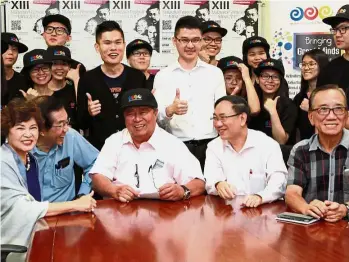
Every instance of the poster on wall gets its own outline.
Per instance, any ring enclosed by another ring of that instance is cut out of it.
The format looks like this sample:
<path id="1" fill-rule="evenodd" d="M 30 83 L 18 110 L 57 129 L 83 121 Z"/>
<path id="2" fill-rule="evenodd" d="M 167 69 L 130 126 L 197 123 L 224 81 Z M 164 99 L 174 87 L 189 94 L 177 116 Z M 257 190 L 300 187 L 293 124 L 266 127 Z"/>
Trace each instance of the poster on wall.
<path id="1" fill-rule="evenodd" d="M 259 13 L 257 1 L 239 0 L 229 0 L 225 1 L 217 0 L 123 0 L 116 1 L 100 0 L 20 0 L 9 0 L 5 6 L 6 22 L 5 30 L 17 34 L 21 41 L 28 45 L 29 50 L 36 48 L 47 48 L 42 35 L 43 31 L 42 20 L 44 16 L 59 13 L 69 18 L 72 26 L 71 40 L 65 45 L 71 49 L 73 58 L 83 63 L 87 69 L 91 69 L 102 63 L 100 56 L 95 49 L 95 30 L 98 24 L 109 19 L 118 22 L 124 31 L 126 44 L 137 38 L 148 41 L 153 46 L 154 50 L 151 62 L 151 69 L 156 70 L 163 68 L 175 61 L 178 55 L 172 42 L 175 24 L 181 16 L 191 15 L 197 17 L 201 22 L 212 20 L 217 22 L 228 30 L 228 34 L 223 38 L 222 50 L 218 58 L 230 55 L 241 56 L 241 45 L 246 37 L 258 34 L 260 26 Z M 22 55 L 20 55 L 15 69 L 19 71 L 22 67 Z M 127 63 L 126 54 L 122 62 Z"/>
<path id="2" fill-rule="evenodd" d="M 301 71 L 299 66 L 303 55 L 306 51 L 317 48 L 322 50 L 328 55 L 330 59 L 337 58 L 340 54 L 340 50 L 335 47 L 333 36 L 330 32 L 330 27 L 322 22 L 322 19 L 336 14 L 337 10 L 343 5 L 343 1 L 331 1 L 331 3 L 323 1 L 317 1 L 317 3 L 285 1 L 281 2 L 275 1 L 270 1 L 266 8 L 266 13 L 273 14 L 271 22 L 269 15 L 269 21 L 264 24 L 263 30 L 271 46 L 270 54 L 272 58 L 281 59 L 284 65 L 286 73 L 285 77 L 289 85 L 289 94 L 292 99 L 299 91 L 301 80 Z M 270 31 L 271 35 L 267 35 Z M 278 23 L 273 22 L 278 20 Z"/>

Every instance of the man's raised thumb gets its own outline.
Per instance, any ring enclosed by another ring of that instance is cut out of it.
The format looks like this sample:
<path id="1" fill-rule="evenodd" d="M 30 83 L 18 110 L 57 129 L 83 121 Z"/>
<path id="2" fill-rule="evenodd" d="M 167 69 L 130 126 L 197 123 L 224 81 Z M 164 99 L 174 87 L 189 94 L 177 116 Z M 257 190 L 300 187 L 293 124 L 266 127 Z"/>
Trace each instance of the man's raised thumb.
<path id="1" fill-rule="evenodd" d="M 86 95 L 88 99 L 88 100 L 92 102 L 92 98 L 90 94 L 88 93 L 86 93 Z"/>
<path id="2" fill-rule="evenodd" d="M 176 97 L 174 98 L 180 99 L 180 91 L 177 87 L 176 92 Z"/>

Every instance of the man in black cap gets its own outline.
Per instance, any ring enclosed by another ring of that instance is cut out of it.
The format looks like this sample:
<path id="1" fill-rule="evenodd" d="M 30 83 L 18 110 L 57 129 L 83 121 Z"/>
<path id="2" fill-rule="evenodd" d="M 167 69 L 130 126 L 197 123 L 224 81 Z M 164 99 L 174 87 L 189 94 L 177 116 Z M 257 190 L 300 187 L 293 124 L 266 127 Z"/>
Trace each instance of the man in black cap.
<path id="1" fill-rule="evenodd" d="M 150 90 L 141 88 L 126 91 L 121 98 L 121 109 L 125 119 L 126 128 L 119 132 L 114 134 L 107 139 L 90 173 L 94 189 L 103 196 L 110 197 L 122 202 L 129 202 L 136 198 L 157 198 L 174 201 L 186 199 L 203 193 L 205 184 L 198 160 L 194 157 L 180 140 L 159 127 L 156 123 L 158 111 L 158 104 Z"/>
<path id="2" fill-rule="evenodd" d="M 199 54 L 200 58 L 207 63 L 217 66 L 218 61 L 216 57 L 219 53 L 221 51 L 222 43 L 222 39 L 227 33 L 227 29 L 223 28 L 217 23 L 213 21 L 209 21 L 207 22 L 203 22 L 201 26 L 202 26 L 202 35 L 204 45 L 203 43 L 201 50 Z"/>
<path id="3" fill-rule="evenodd" d="M 252 116 L 260 112 L 260 104 L 259 99 L 249 74 L 249 70 L 240 58 L 233 56 L 229 56 L 223 58 L 219 60 L 217 67 L 221 69 L 223 73 L 225 82 L 226 92 L 227 95 L 236 95 L 245 98 L 248 102 Z"/>
<path id="4" fill-rule="evenodd" d="M 71 39 L 71 35 L 72 29 L 70 21 L 66 16 L 59 14 L 49 15 L 43 18 L 42 23 L 44 28 L 44 32 L 42 35 L 48 47 L 51 46 L 63 46 L 67 44 Z M 71 66 L 71 70 L 68 74 L 68 78 L 72 79 L 74 82 L 78 82 L 80 77 L 86 72 L 85 66 L 80 63 L 73 62 Z"/>
<path id="5" fill-rule="evenodd" d="M 139 39 L 135 39 L 126 46 L 126 55 L 128 62 L 131 67 L 139 70 L 143 72 L 146 77 L 147 81 L 146 86 L 147 89 L 152 90 L 153 88 L 153 84 L 155 76 L 148 71 L 150 64 L 153 49 L 149 43 L 143 40 Z"/>
<path id="6" fill-rule="evenodd" d="M 330 32 L 334 35 L 334 40 L 337 48 L 344 50 L 345 53 L 341 56 L 337 58 L 332 60 L 325 68 L 321 70 L 317 82 L 317 86 L 322 86 L 328 84 L 336 84 L 345 91 L 348 91 L 349 87 L 349 27 L 349 5 L 344 5 L 338 10 L 336 15 L 334 16 L 323 19 L 323 22 L 331 26 Z"/>
<path id="7" fill-rule="evenodd" d="M 1 38 L 4 44 L 8 46 L 7 50 L 2 54 L 2 59 L 3 57 L 5 75 L 7 83 L 8 97 L 8 102 L 15 97 L 23 97 L 19 90 L 21 89 L 25 91 L 28 89 L 24 77 L 13 69 L 13 67 L 16 62 L 18 58 L 18 54 L 26 52 L 28 49 L 28 47 L 22 43 L 20 43 L 18 38 L 15 34 L 11 33 L 2 33 Z"/>

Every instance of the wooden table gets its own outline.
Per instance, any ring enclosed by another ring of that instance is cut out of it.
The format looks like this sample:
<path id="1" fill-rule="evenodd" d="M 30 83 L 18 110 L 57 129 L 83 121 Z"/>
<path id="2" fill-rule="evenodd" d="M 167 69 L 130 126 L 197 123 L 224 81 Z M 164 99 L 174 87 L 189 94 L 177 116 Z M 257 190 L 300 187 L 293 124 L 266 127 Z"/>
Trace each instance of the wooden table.
<path id="1" fill-rule="evenodd" d="M 98 201 L 98 207 L 93 214 L 68 214 L 46 219 L 49 226 L 47 230 L 36 231 L 28 256 L 30 262 L 46 262 L 50 261 L 63 262 L 91 261 L 96 262 L 114 261 L 139 262 L 179 262 L 260 261 L 271 262 L 275 261 L 340 262 L 349 262 L 349 230 L 347 221 L 343 221 L 333 224 L 322 221 L 308 226 L 280 223 L 275 220 L 275 215 L 286 210 L 285 204 L 281 201 L 252 209 L 240 208 L 241 197 L 229 203 L 215 196 L 199 196 L 188 201 L 170 202 L 151 200 L 136 200 L 126 204 L 111 200 Z"/>

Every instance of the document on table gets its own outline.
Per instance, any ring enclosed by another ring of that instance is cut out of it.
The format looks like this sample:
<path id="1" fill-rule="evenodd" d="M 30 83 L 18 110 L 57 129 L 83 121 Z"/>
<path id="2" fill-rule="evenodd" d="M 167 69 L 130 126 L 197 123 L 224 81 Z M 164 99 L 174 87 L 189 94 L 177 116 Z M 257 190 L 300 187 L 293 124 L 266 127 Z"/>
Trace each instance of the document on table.
<path id="1" fill-rule="evenodd" d="M 157 191 L 153 192 L 142 192 L 141 191 L 140 196 L 139 198 L 154 199 L 160 199 L 159 192 Z"/>

